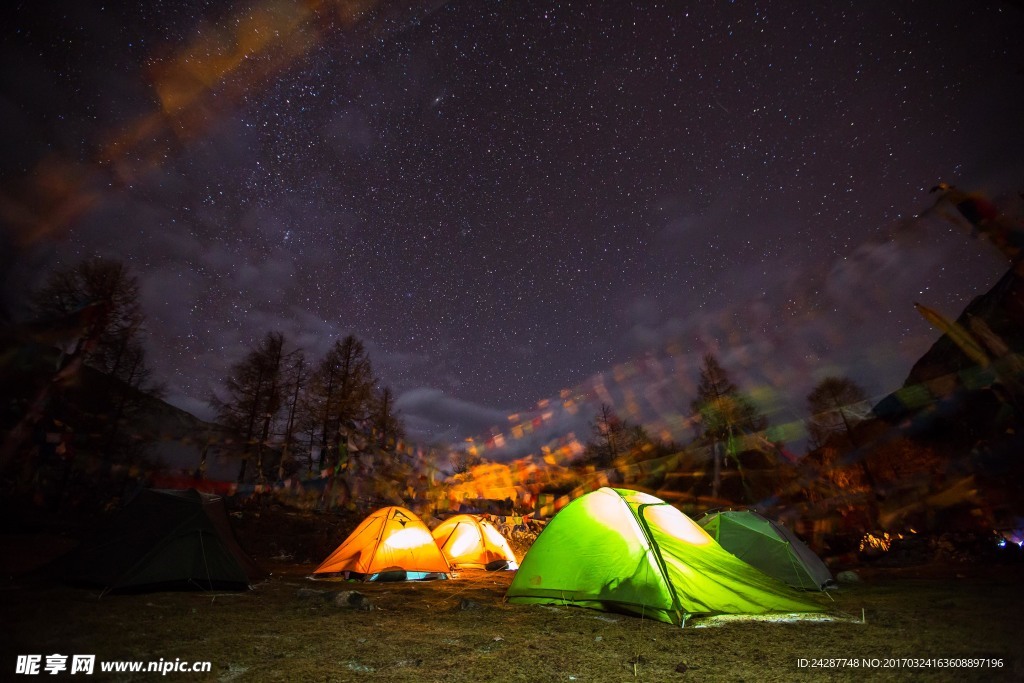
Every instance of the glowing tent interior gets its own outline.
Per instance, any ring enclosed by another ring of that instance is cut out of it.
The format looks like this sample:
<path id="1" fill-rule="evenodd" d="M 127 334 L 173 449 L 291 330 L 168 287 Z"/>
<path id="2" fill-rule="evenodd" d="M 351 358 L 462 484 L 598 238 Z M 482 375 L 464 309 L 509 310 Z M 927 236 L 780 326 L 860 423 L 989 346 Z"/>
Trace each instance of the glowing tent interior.
<path id="1" fill-rule="evenodd" d="M 324 578 L 336 576 L 370 581 L 444 579 L 452 569 L 436 544 L 428 528 L 414 513 L 403 507 L 391 506 L 376 511 L 368 516 L 314 572 L 312 578 Z"/>
<path id="2" fill-rule="evenodd" d="M 611 611 L 623 611 L 682 626 L 690 615 L 719 613 L 814 612 L 823 610 L 820 605 L 727 552 L 686 515 L 660 499 L 641 492 L 605 487 L 574 500 L 555 516 L 528 551 L 506 594 L 510 604 L 566 604 Z"/>
<path id="3" fill-rule="evenodd" d="M 490 521 L 473 515 L 463 514 L 449 518 L 434 529 L 433 536 L 438 546 L 453 568 L 502 569 L 515 570 L 519 566 L 514 553 L 507 540 Z"/>

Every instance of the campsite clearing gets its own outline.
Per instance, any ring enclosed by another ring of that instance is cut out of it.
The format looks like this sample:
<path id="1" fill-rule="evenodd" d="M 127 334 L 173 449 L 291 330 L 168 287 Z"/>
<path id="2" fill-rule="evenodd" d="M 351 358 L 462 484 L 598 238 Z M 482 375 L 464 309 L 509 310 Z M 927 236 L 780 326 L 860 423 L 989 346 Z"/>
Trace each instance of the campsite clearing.
<path id="1" fill-rule="evenodd" d="M 211 674 L 170 673 L 161 680 L 258 681 L 693 681 L 887 680 L 1020 680 L 1024 675 L 1024 656 L 1019 649 L 1019 626 L 1024 618 L 1020 567 L 971 565 L 861 571 L 862 581 L 829 592 L 835 602 L 834 620 L 694 619 L 683 628 L 647 619 L 570 607 L 507 604 L 503 598 L 513 573 L 466 570 L 450 581 L 390 583 L 312 582 L 305 578 L 315 566 L 261 560 L 272 576 L 248 592 L 172 592 L 98 597 L 100 593 L 25 578 L 7 579 L 0 594 L 0 612 L 11 633 L 0 646 L 5 679 L 13 674 L 17 654 L 95 654 L 98 660 L 211 661 Z M 909 659 L 1001 658 L 998 668 L 883 668 Z M 336 606 L 333 592 L 355 590 L 365 596 L 373 610 Z M 141 673 L 105 680 L 154 680 L 154 674 Z"/>

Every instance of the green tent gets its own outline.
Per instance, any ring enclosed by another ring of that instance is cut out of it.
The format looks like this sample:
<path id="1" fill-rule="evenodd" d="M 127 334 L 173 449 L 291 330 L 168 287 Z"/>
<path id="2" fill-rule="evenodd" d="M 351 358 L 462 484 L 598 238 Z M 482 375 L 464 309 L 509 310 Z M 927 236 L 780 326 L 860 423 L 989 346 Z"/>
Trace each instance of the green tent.
<path id="1" fill-rule="evenodd" d="M 700 527 L 680 511 L 656 497 L 640 492 L 605 487 L 574 500 L 553 518 L 529 550 L 507 592 L 508 602 L 522 604 L 566 604 L 602 610 L 620 610 L 681 626 L 690 615 L 715 613 L 820 612 L 823 607 L 725 551 Z"/>
<path id="2" fill-rule="evenodd" d="M 835 581 L 823 561 L 801 541 L 791 530 L 766 518 L 751 510 L 710 511 L 697 522 L 724 548 L 749 564 L 791 586 L 811 590 L 821 590 Z"/>
<path id="3" fill-rule="evenodd" d="M 95 534 L 66 556 L 58 558 L 53 569 L 68 582 L 100 586 L 104 592 L 129 592 L 190 589 L 244 589 L 265 574 L 245 553 L 234 538 L 222 498 L 193 490 L 161 490 L 145 489 L 101 527 Z"/>

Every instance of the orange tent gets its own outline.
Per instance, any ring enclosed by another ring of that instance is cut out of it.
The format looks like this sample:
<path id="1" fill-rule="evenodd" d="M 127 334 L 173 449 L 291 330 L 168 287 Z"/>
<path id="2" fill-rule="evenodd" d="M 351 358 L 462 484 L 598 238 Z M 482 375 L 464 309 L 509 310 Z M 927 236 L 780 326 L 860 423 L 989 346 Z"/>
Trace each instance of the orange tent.
<path id="1" fill-rule="evenodd" d="M 508 542 L 500 532 L 488 521 L 475 516 L 463 514 L 453 517 L 441 523 L 433 532 L 433 538 L 452 566 L 456 568 L 498 568 L 515 570 L 519 567 L 516 558 Z"/>
<path id="2" fill-rule="evenodd" d="M 313 573 L 314 578 L 337 575 L 369 581 L 440 578 L 446 578 L 451 568 L 435 543 L 428 528 L 414 513 L 402 507 L 392 506 L 373 512 L 348 537 Z"/>

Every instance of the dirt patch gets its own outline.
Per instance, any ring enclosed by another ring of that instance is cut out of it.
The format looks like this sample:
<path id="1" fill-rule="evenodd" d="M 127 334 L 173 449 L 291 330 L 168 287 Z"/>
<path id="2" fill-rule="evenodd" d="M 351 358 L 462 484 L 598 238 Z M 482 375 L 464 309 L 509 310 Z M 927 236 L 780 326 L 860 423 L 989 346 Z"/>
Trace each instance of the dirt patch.
<path id="1" fill-rule="evenodd" d="M 271 578 L 243 593 L 181 592 L 99 597 L 98 592 L 23 579 L 9 580 L 0 592 L 3 622 L 14 627 L 0 647 L 2 678 L 12 678 L 18 654 L 95 654 L 98 661 L 211 661 L 210 673 L 168 673 L 167 680 L 250 681 L 729 681 L 854 680 L 869 674 L 874 680 L 1020 680 L 1024 673 L 1017 629 L 1024 615 L 1020 573 L 1011 567 L 917 568 L 915 576 L 885 569 L 862 573 L 862 581 L 831 592 L 829 620 L 693 619 L 682 629 L 658 622 L 577 608 L 508 605 L 503 600 L 511 572 L 466 571 L 449 581 L 373 584 L 306 580 L 314 565 L 268 560 Z M 887 658 L 993 657 L 1002 659 L 1002 668 L 882 669 Z M 878 659 L 878 666 L 801 668 L 798 659 Z M 154 673 L 122 673 L 105 680 L 153 680 Z M 365 602 L 331 599 L 335 592 L 357 590 Z"/>

